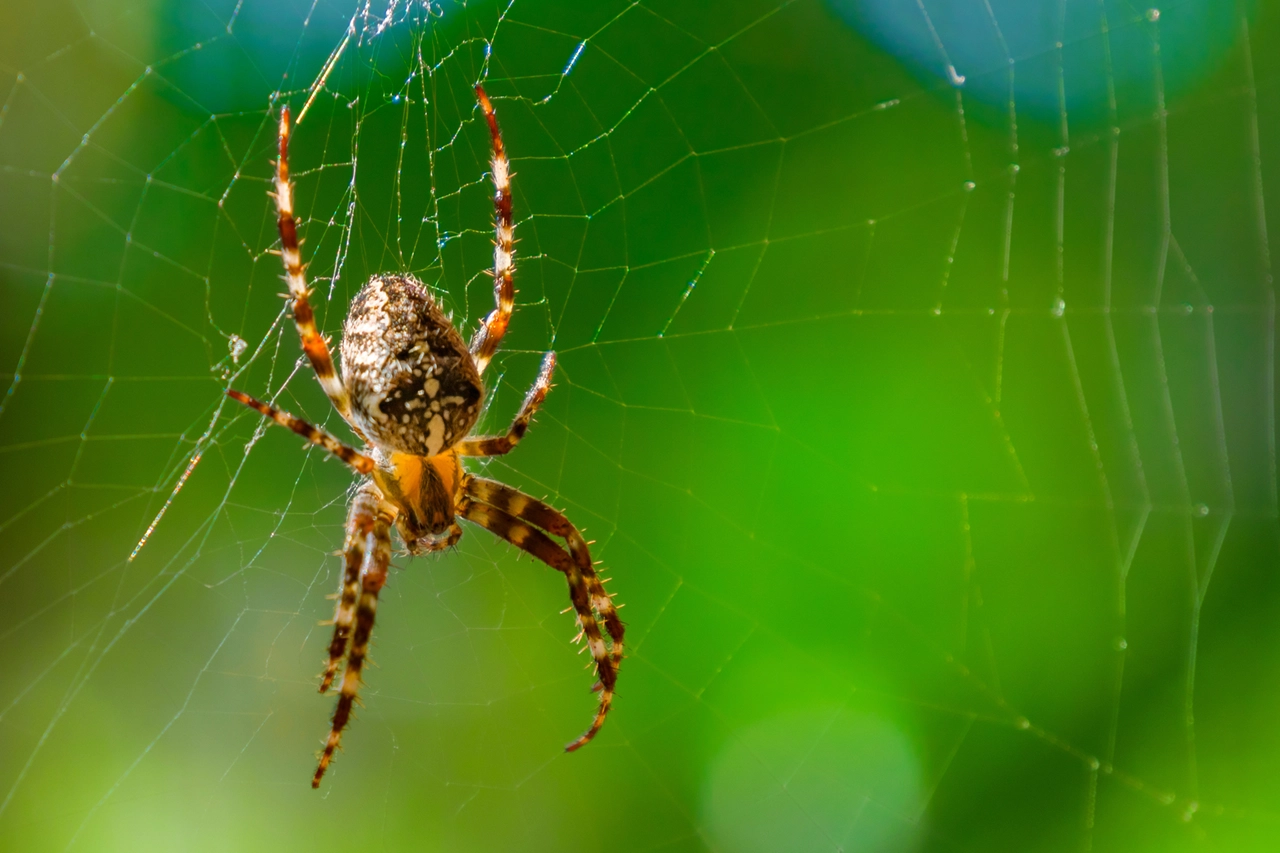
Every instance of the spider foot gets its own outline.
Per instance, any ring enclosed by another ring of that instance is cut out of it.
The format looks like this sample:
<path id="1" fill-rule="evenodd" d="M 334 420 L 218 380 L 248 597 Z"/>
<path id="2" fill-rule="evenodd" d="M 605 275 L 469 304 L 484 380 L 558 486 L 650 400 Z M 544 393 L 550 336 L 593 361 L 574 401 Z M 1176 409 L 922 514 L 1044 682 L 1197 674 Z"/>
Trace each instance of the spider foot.
<path id="1" fill-rule="evenodd" d="M 592 740 L 603 725 L 610 708 L 613 694 L 610 689 L 602 694 L 600 705 L 593 722 L 586 732 L 565 746 L 565 752 L 574 752 Z"/>

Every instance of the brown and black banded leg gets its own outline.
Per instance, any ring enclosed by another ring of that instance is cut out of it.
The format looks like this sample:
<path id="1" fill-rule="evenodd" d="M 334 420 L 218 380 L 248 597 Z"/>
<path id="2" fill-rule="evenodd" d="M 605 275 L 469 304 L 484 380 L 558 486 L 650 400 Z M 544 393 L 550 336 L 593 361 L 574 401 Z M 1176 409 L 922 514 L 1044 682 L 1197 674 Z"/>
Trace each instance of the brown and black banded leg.
<path id="1" fill-rule="evenodd" d="M 340 743 L 342 733 L 349 721 L 353 707 L 358 695 L 363 666 L 367 658 L 369 642 L 375 619 L 378 596 L 386 580 L 391 554 L 390 527 L 396 510 L 388 504 L 381 503 L 372 529 L 366 536 L 365 551 L 360 574 L 360 593 L 356 604 L 354 629 L 352 633 L 338 700 L 332 719 L 331 730 L 319 760 L 312 782 L 312 787 L 317 789 Z"/>
<path id="2" fill-rule="evenodd" d="M 278 153 L 274 196 L 277 206 L 282 259 L 284 264 L 294 318 L 304 351 L 319 382 L 335 408 L 344 419 L 351 423 L 350 401 L 346 390 L 336 373 L 329 349 L 315 324 L 314 314 L 309 302 L 309 291 L 302 262 L 293 203 L 293 186 L 289 178 L 288 147 L 291 130 L 289 109 L 286 105 L 282 111 L 278 132 Z"/>
<path id="3" fill-rule="evenodd" d="M 482 478 L 471 478 L 466 485 L 466 495 L 459 507 L 459 514 L 491 531 L 565 574 L 572 603 L 596 665 L 599 681 L 595 688 L 601 692 L 597 713 L 589 729 L 565 747 L 567 751 L 575 750 L 591 740 L 601 727 L 611 706 L 623 650 L 624 626 L 611 599 L 594 569 L 587 544 L 578 531 L 563 515 L 546 504 L 498 482 Z M 553 542 L 543 531 L 564 538 L 569 547 L 568 551 Z M 600 627 L 601 622 L 611 641 L 611 649 L 607 646 Z"/>
<path id="4" fill-rule="evenodd" d="M 320 429 L 299 418 L 236 390 L 228 389 L 225 393 L 229 397 L 257 411 L 264 416 L 293 431 L 311 443 L 323 448 L 361 474 L 369 474 L 374 470 L 375 464 L 373 459 L 361 453 Z"/>
<path id="5" fill-rule="evenodd" d="M 331 685 L 341 661 L 346 653 L 355 616 L 368 537 L 374 529 L 382 499 L 377 487 L 367 481 L 357 491 L 351 503 L 346 526 L 346 539 L 344 549 L 344 571 L 334 618 L 334 629 L 325 669 L 318 692 L 325 693 Z"/>
<path id="6" fill-rule="evenodd" d="M 463 456 L 481 457 L 502 455 L 511 451 L 525 435 L 532 419 L 549 391 L 556 361 L 554 352 L 547 352 L 544 357 L 537 379 L 527 394 L 519 412 L 505 436 L 486 436 L 470 438 L 455 445 L 456 452 Z"/>
<path id="7" fill-rule="evenodd" d="M 507 329 L 514 306 L 514 227 L 512 218 L 511 171 L 494 109 L 483 87 L 477 83 L 475 88 L 476 94 L 490 131 L 492 147 L 491 169 L 494 187 L 495 225 L 493 276 L 495 291 L 495 310 L 489 314 L 471 341 L 470 349 L 478 370 L 482 373 L 498 349 Z"/>

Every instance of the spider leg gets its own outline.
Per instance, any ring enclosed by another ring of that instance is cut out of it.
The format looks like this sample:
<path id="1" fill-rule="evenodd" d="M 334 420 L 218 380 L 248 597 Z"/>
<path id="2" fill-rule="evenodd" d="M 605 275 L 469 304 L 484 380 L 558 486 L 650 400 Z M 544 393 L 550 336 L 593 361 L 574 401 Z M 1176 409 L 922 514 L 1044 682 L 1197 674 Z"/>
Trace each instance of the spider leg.
<path id="1" fill-rule="evenodd" d="M 624 625 L 594 568 L 587 544 L 579 532 L 565 516 L 548 505 L 499 482 L 482 478 L 471 478 L 466 484 L 464 497 L 458 508 L 459 515 L 478 524 L 565 574 L 568 583 L 571 600 L 595 663 L 599 681 L 595 687 L 601 694 L 596 715 L 587 731 L 566 746 L 566 751 L 576 750 L 591 740 L 602 726 L 611 706 L 623 650 Z M 546 532 L 564 538 L 568 546 L 567 552 L 548 537 Z M 601 631 L 600 622 L 610 636 L 612 649 L 608 648 Z"/>
<path id="2" fill-rule="evenodd" d="M 544 357 L 538 377 L 528 393 L 506 436 L 481 436 L 462 441 L 454 447 L 455 451 L 463 456 L 494 456 L 506 454 L 523 438 L 533 417 L 543 401 L 551 386 L 551 380 L 555 365 L 555 352 L 548 352 Z"/>
<path id="3" fill-rule="evenodd" d="M 370 474 L 376 466 L 374 460 L 342 442 L 338 439 L 303 420 L 277 408 L 236 390 L 228 389 L 225 393 L 229 397 L 257 411 L 264 416 L 300 435 L 309 442 L 323 448 L 361 474 Z"/>
<path id="4" fill-rule="evenodd" d="M 470 349 L 477 368 L 482 373 L 496 352 L 507 329 L 514 305 L 514 227 L 512 219 L 512 199 L 510 183 L 510 167 L 494 109 L 483 87 L 477 83 L 475 91 L 489 128 L 492 144 L 492 178 L 494 186 L 495 226 L 493 276 L 495 291 L 495 310 L 489 314 L 471 341 Z"/>
<path id="5" fill-rule="evenodd" d="M 317 788 L 340 742 L 342 732 L 348 723 L 358 694 L 363 666 L 368 654 L 368 645 L 375 619 L 378 596 L 386 580 L 391 556 L 390 526 L 394 518 L 395 508 L 380 500 L 377 514 L 371 530 L 366 534 L 365 549 L 360 573 L 361 587 L 355 610 L 355 622 L 342 679 L 339 697 L 332 718 L 332 726 L 312 781 L 312 787 Z"/>
<path id="6" fill-rule="evenodd" d="M 325 693 L 332 684 L 341 660 L 345 656 L 354 622 L 362 570 L 366 557 L 366 542 L 375 526 L 382 496 L 374 484 L 366 481 L 357 491 L 351 503 L 346 528 L 346 540 L 344 550 L 344 573 L 335 612 L 333 636 L 329 648 L 327 663 L 318 692 Z"/>
<path id="7" fill-rule="evenodd" d="M 289 110 L 286 105 L 282 111 L 278 132 L 278 157 L 276 170 L 274 195 L 278 213 L 277 223 L 281 241 L 281 250 L 295 322 L 303 349 L 319 382 L 335 408 L 346 421 L 351 422 L 350 396 L 336 373 L 330 352 L 315 323 L 314 314 L 308 300 L 309 290 L 302 261 L 293 206 L 293 186 L 289 178 L 288 157 L 288 145 L 291 131 Z"/>

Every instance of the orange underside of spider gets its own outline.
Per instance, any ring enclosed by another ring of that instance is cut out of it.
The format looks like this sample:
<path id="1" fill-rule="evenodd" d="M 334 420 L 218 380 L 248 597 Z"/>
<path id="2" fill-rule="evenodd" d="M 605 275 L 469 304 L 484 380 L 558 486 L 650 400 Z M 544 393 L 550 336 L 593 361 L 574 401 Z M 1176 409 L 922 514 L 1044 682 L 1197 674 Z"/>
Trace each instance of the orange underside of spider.
<path id="1" fill-rule="evenodd" d="M 279 125 L 275 189 L 282 260 L 302 349 L 335 409 L 365 445 L 359 450 L 303 420 L 235 390 L 225 393 L 339 458 L 363 478 L 349 506 L 343 554 L 343 570 L 321 691 L 328 691 L 341 672 L 338 701 L 312 783 L 318 787 L 352 715 L 367 658 L 379 594 L 387 579 L 394 527 L 411 555 L 443 550 L 454 545 L 462 534 L 459 518 L 485 528 L 564 574 L 577 623 L 595 664 L 599 697 L 596 714 L 587 730 L 565 748 L 573 752 L 596 736 L 610 709 L 623 652 L 623 623 L 595 568 L 586 540 L 561 512 L 502 483 L 468 474 L 461 458 L 508 454 L 520 441 L 551 386 L 555 356 L 550 352 L 506 435 L 469 437 L 484 396 L 480 377 L 500 345 L 514 308 L 514 230 L 508 161 L 493 106 L 481 85 L 476 86 L 477 101 L 491 135 L 495 217 L 494 264 L 495 307 L 467 345 L 422 284 L 406 273 L 375 276 L 357 294 L 344 327 L 342 379 L 338 377 L 328 346 L 316 327 L 300 251 L 288 162 L 290 115 L 285 106 Z"/>

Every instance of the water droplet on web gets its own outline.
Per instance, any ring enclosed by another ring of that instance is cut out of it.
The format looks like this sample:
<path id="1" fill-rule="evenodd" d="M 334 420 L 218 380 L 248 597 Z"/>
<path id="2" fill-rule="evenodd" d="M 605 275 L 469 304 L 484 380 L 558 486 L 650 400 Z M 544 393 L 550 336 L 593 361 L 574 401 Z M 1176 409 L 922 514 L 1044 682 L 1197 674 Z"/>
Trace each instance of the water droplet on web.
<path id="1" fill-rule="evenodd" d="M 1113 3 L 1037 0 L 997 3 L 924 3 L 919 0 L 829 0 L 826 4 L 849 26 L 909 65 L 932 69 L 939 81 L 956 89 L 963 84 L 966 96 L 998 108 L 1015 107 L 1019 118 L 1028 113 L 1044 118 L 1073 116 L 1080 110 L 1099 116 L 1108 110 L 1108 92 L 1151 91 L 1157 86 L 1184 90 L 1188 82 L 1209 80 L 1231 44 L 1239 44 L 1240 22 L 1250 16 L 1243 7 L 1256 5 L 1204 0 L 1191 4 L 1195 11 L 1175 19 L 1152 40 L 1161 17 L 1161 8 L 1136 5 L 1119 12 Z M 1108 41 L 1114 60 L 1103 61 L 1096 50 L 1081 54 L 1079 36 Z M 1110 104 L 1122 121 L 1137 117 L 1141 101 L 1123 98 L 1117 103 L 1113 93 Z M 1052 52 L 1067 62 L 1067 75 L 1043 73 L 1037 63 Z M 1152 49 L 1177 57 L 1176 70 L 1148 60 Z M 1152 32 L 1131 33 L 1125 24 L 1146 19 Z M 1002 54 L 1011 74 L 994 73 Z M 1000 49 L 993 53 L 992 26 L 996 27 Z M 956 69 L 965 67 L 975 72 L 969 80 Z M 976 12 L 958 12 L 961 6 Z"/>
<path id="2" fill-rule="evenodd" d="M 1024 717 L 1017 717 L 1016 724 L 1019 729 L 1026 730 L 1030 729 L 1031 725 L 1029 720 Z"/>
<path id="3" fill-rule="evenodd" d="M 1115 646 L 1116 650 L 1122 651 L 1127 649 L 1127 640 L 1122 637 L 1118 637 L 1115 641 Z"/>
<path id="4" fill-rule="evenodd" d="M 1065 311 L 1065 302 L 1062 297 L 1058 297 L 1052 305 L 1051 310 L 1054 317 L 1062 317 Z"/>
<path id="5" fill-rule="evenodd" d="M 1204 503 L 1196 503 L 1193 508 L 1195 513 L 1198 517 L 1206 517 L 1210 511 L 1209 507 Z"/>
<path id="6" fill-rule="evenodd" d="M 231 356 L 234 363 L 238 363 L 241 355 L 244 353 L 248 346 L 247 342 L 237 335 L 233 334 L 228 338 L 228 348 Z"/>
<path id="7" fill-rule="evenodd" d="M 976 183 L 971 180 L 964 182 L 964 187 L 966 191 L 971 191 L 976 188 Z"/>

